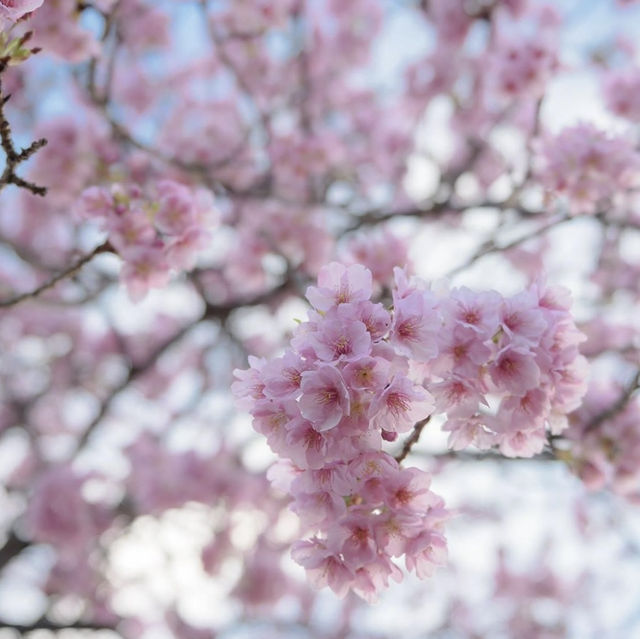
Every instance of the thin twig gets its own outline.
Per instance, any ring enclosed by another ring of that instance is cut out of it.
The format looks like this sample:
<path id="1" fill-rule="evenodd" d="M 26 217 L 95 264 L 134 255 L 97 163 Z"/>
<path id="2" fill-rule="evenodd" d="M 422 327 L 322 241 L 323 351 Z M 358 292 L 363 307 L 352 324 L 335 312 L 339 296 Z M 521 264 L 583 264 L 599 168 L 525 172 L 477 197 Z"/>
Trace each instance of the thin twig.
<path id="1" fill-rule="evenodd" d="M 141 375 L 151 368 L 168 349 L 173 345 L 178 342 L 202 320 L 200 316 L 198 319 L 184 326 L 161 344 L 140 364 L 131 366 L 123 380 L 110 391 L 108 395 L 101 404 L 98 412 L 89 424 L 77 442 L 72 453 L 74 457 L 87 443 L 93 432 L 107 413 L 116 397 Z"/>
<path id="2" fill-rule="evenodd" d="M 449 271 L 447 275 L 449 277 L 453 276 L 468 268 L 480 259 L 486 256 L 494 253 L 507 251 L 544 234 L 549 230 L 573 218 L 567 215 L 563 215 L 553 219 L 547 223 L 539 227 L 534 231 L 505 244 L 499 245 L 494 242 L 481 247 L 467 260 L 462 264 Z"/>
<path id="3" fill-rule="evenodd" d="M 632 398 L 634 392 L 640 388 L 640 370 L 639 368 L 632 380 L 615 403 L 611 406 L 594 417 L 586 426 L 585 432 L 593 431 L 606 421 L 614 417 L 624 410 Z"/>
<path id="4" fill-rule="evenodd" d="M 559 458 L 551 451 L 546 450 L 531 457 L 510 457 L 503 455 L 494 448 L 489 450 L 458 450 L 460 451 L 449 450 L 444 452 L 432 453 L 417 451 L 413 452 L 412 454 L 426 458 L 432 461 L 473 462 L 483 461 L 506 462 L 537 462 L 564 461 Z"/>
<path id="5" fill-rule="evenodd" d="M 54 287 L 59 282 L 73 275 L 98 254 L 110 251 L 112 247 L 107 241 L 97 247 L 90 253 L 82 257 L 71 266 L 56 275 L 33 290 L 20 294 L 5 300 L 0 300 L 0 308 L 10 307 L 28 299 L 35 298 L 43 292 Z"/>
<path id="6" fill-rule="evenodd" d="M 10 124 L 6 116 L 4 107 L 10 98 L 10 95 L 5 96 L 2 92 L 2 85 L 0 80 L 0 144 L 5 154 L 5 160 L 6 164 L 3 172 L 0 178 L 0 190 L 10 184 L 14 185 L 27 190 L 36 195 L 44 196 L 48 190 L 45 187 L 39 186 L 20 177 L 16 173 L 17 167 L 26 161 L 32 156 L 41 148 L 47 144 L 47 140 L 42 138 L 35 141 L 25 148 L 18 151 L 15 146 L 12 137 L 12 133 Z"/>
<path id="7" fill-rule="evenodd" d="M 132 365 L 121 382 L 111 389 L 108 395 L 102 402 L 98 412 L 89 424 L 76 444 L 72 456 L 76 455 L 87 443 L 92 434 L 109 410 L 115 398 L 129 386 L 135 380 L 151 368 L 170 347 L 178 342 L 188 333 L 203 321 L 214 319 L 224 322 L 232 311 L 242 306 L 253 306 L 269 302 L 292 286 L 290 278 L 285 278 L 282 283 L 272 289 L 253 298 L 232 301 L 226 304 L 217 305 L 211 304 L 206 304 L 205 309 L 201 316 L 184 326 L 158 346 L 142 363 Z"/>

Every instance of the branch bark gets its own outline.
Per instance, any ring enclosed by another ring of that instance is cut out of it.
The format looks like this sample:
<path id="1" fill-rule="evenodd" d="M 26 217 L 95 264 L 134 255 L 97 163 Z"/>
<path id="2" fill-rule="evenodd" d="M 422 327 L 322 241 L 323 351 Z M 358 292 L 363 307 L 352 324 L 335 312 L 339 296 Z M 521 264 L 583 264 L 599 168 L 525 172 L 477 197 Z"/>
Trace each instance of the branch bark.
<path id="1" fill-rule="evenodd" d="M 29 191 L 35 195 L 44 196 L 48 190 L 45 187 L 39 186 L 20 177 L 16 173 L 17 167 L 26 161 L 48 143 L 44 137 L 33 142 L 27 147 L 18 151 L 15 146 L 12 137 L 11 127 L 5 112 L 5 106 L 11 96 L 9 95 L 5 96 L 2 91 L 2 84 L 0 79 L 0 144 L 5 154 L 5 168 L 0 178 L 0 191 L 7 185 L 12 184 Z M 0 75 L 4 70 L 4 65 L 0 70 Z"/>
<path id="2" fill-rule="evenodd" d="M 412 448 L 418 441 L 425 426 L 429 423 L 431 416 L 428 417 L 415 424 L 414 428 L 411 434 L 404 443 L 403 447 L 399 454 L 395 456 L 395 460 L 400 463 L 408 456 Z"/>

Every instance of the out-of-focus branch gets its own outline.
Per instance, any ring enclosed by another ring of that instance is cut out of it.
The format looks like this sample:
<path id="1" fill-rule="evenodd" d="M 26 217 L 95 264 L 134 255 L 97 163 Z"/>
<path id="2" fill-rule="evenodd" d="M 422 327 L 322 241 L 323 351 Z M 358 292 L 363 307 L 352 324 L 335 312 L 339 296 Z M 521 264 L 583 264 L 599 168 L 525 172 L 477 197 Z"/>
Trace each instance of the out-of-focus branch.
<path id="1" fill-rule="evenodd" d="M 150 369 L 158 360 L 170 347 L 178 342 L 200 322 L 202 318 L 198 319 L 189 323 L 184 326 L 154 349 L 154 350 L 142 363 L 133 365 L 129 368 L 127 373 L 121 382 L 113 388 L 102 402 L 97 414 L 89 424 L 75 446 L 73 456 L 79 452 L 86 444 L 96 428 L 107 413 L 116 397 L 126 388 L 141 375 Z"/>
<path id="2" fill-rule="evenodd" d="M 108 60 L 107 77 L 102 95 L 99 94 L 96 82 L 97 68 L 100 57 L 96 56 L 92 57 L 89 63 L 87 87 L 90 96 L 93 102 L 98 105 L 106 105 L 110 99 L 111 85 L 112 83 L 119 40 L 119 36 L 116 29 L 115 42 Z M 102 13 L 104 20 L 103 31 L 101 37 L 101 43 L 104 45 L 115 27 L 115 15 L 121 0 L 117 0 L 114 5 L 108 13 Z"/>
<path id="3" fill-rule="evenodd" d="M 434 216 L 439 216 L 448 212 L 459 213 L 469 208 L 474 208 L 470 206 L 466 206 L 459 208 L 452 204 L 450 200 L 443 202 L 435 202 L 428 206 L 424 207 L 415 207 L 394 211 L 390 211 L 372 210 L 360 215 L 354 216 L 354 221 L 343 233 L 350 233 L 356 231 L 364 227 L 373 226 L 384 223 L 393 219 L 410 218 L 426 218 Z"/>
<path id="4" fill-rule="evenodd" d="M 555 454 L 554 450 L 546 450 L 531 457 L 511 457 L 503 455 L 497 449 L 481 450 L 476 450 L 467 449 L 463 450 L 448 450 L 440 452 L 430 452 L 422 450 L 411 451 L 412 456 L 431 462 L 467 462 L 472 463 L 486 461 L 499 463 L 532 462 L 547 463 L 552 462 L 567 463 L 561 456 Z"/>
<path id="5" fill-rule="evenodd" d="M 552 219 L 535 230 L 514 240 L 505 244 L 500 244 L 494 241 L 492 241 L 482 246 L 462 264 L 449 271 L 448 276 L 450 277 L 457 274 L 473 265 L 482 258 L 490 254 L 506 251 L 516 247 L 530 240 L 545 234 L 549 230 L 569 220 L 574 219 L 570 216 L 565 214 Z"/>
<path id="6" fill-rule="evenodd" d="M 28 299 L 35 298 L 43 292 L 52 288 L 61 281 L 73 275 L 94 258 L 98 254 L 113 250 L 108 241 L 96 247 L 93 251 L 92 251 L 81 258 L 68 268 L 59 273 L 33 290 L 20 294 L 5 300 L 0 300 L 0 308 L 10 307 Z"/>
<path id="7" fill-rule="evenodd" d="M 224 40 L 216 31 L 208 15 L 208 0 L 200 0 L 200 6 L 210 40 L 216 49 L 216 53 L 220 61 L 232 76 L 236 83 L 252 106 L 256 114 L 258 120 L 262 128 L 266 143 L 269 137 L 270 131 L 270 124 L 268 115 L 263 112 L 256 101 L 254 92 L 227 53 L 224 47 Z"/>
<path id="8" fill-rule="evenodd" d="M 11 531 L 8 536 L 7 540 L 2 548 L 0 548 L 0 571 L 15 557 L 21 553 L 26 548 L 30 545 L 30 543 L 21 539 L 12 531 Z"/>
<path id="9" fill-rule="evenodd" d="M 424 453 L 424 456 L 434 460 L 471 462 L 484 461 L 507 462 L 535 462 L 564 461 L 559 458 L 551 451 L 546 450 L 538 454 L 531 457 L 509 457 L 501 454 L 496 450 L 492 449 L 484 451 L 483 450 L 475 451 L 468 450 L 458 451 L 449 451 L 432 454 Z M 422 455 L 422 453 L 416 453 L 415 454 Z"/>
<path id="10" fill-rule="evenodd" d="M 86 445 L 90 437 L 109 410 L 115 398 L 139 377 L 150 369 L 169 348 L 178 342 L 195 327 L 205 320 L 216 319 L 222 322 L 226 321 L 233 310 L 249 306 L 253 306 L 269 302 L 291 287 L 292 279 L 287 276 L 280 284 L 266 292 L 250 298 L 241 299 L 218 305 L 207 303 L 203 314 L 199 317 L 184 326 L 154 349 L 141 363 L 130 366 L 127 373 L 120 383 L 113 388 L 102 402 L 98 412 L 89 424 L 78 441 L 73 452 L 73 457 Z"/>
<path id="11" fill-rule="evenodd" d="M 265 292 L 254 296 L 250 298 L 240 298 L 226 303 L 218 304 L 207 303 L 204 314 L 202 319 L 216 319 L 225 321 L 234 310 L 251 306 L 256 306 L 270 302 L 276 298 L 281 294 L 291 290 L 293 283 L 293 270 L 290 270 L 288 274 L 281 283 Z"/>
<path id="12" fill-rule="evenodd" d="M 194 162 L 186 162 L 155 147 L 146 144 L 137 138 L 122 124 L 109 113 L 109 106 L 120 37 L 117 28 L 115 17 L 120 2 L 118 1 L 108 14 L 104 14 L 105 22 L 101 39 L 103 45 L 113 31 L 115 40 L 107 60 L 106 77 L 103 90 L 99 91 L 97 85 L 98 57 L 93 57 L 89 63 L 87 78 L 86 90 L 92 102 L 106 120 L 116 138 L 164 163 L 191 174 L 195 175 L 212 188 L 219 186 L 226 190 L 230 190 L 229 186 L 219 181 L 213 184 L 210 178 L 210 173 L 215 170 L 223 168 L 235 159 L 244 147 L 249 136 L 248 131 L 238 146 L 230 150 L 229 154 L 217 161 L 209 164 Z"/>
<path id="13" fill-rule="evenodd" d="M 149 145 L 136 138 L 127 128 L 110 115 L 104 105 L 97 105 L 102 107 L 102 113 L 110 126 L 116 138 L 124 141 L 133 147 L 148 154 L 153 158 L 187 173 L 195 175 L 214 191 L 220 187 L 226 191 L 236 194 L 232 186 L 217 178 L 213 180 L 210 175 L 211 172 L 225 167 L 235 159 L 246 144 L 246 136 L 237 147 L 231 149 L 229 153 L 219 160 L 211 163 L 188 162 Z"/>
<path id="14" fill-rule="evenodd" d="M 29 633 L 41 630 L 56 632 L 66 630 L 114 630 L 115 626 L 105 624 L 101 624 L 97 622 L 88 622 L 78 621 L 68 624 L 55 623 L 44 616 L 31 624 L 11 624 L 0 619 L 0 629 L 10 629 L 22 634 Z"/>

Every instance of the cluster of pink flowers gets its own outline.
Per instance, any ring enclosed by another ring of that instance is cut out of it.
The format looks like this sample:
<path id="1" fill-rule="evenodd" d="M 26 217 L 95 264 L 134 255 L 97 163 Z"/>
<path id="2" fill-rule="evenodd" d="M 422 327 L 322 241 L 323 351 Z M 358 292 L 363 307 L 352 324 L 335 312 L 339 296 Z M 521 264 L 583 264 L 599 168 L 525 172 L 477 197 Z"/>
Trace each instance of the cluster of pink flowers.
<path id="1" fill-rule="evenodd" d="M 319 135 L 299 135 L 281 136 L 274 139 L 271 145 L 270 153 L 277 190 L 291 198 L 311 199 L 318 188 L 325 184 L 331 172 L 337 173 L 346 158 L 345 150 L 338 136 L 328 130 Z"/>
<path id="2" fill-rule="evenodd" d="M 278 255 L 285 258 L 290 266 L 300 268 L 306 272 L 315 274 L 330 259 L 333 246 L 333 239 L 327 231 L 323 209 L 297 207 L 278 202 L 257 203 L 250 202 L 236 207 L 234 213 L 236 217 L 235 232 L 229 243 L 229 250 L 225 255 L 223 271 L 226 282 L 232 287 L 236 294 L 251 294 L 263 290 L 268 282 L 268 273 L 265 267 L 265 258 L 270 255 Z"/>
<path id="3" fill-rule="evenodd" d="M 261 477 L 251 475 L 239 466 L 231 453 L 223 447 L 214 453 L 200 454 L 192 450 L 180 451 L 172 450 L 148 433 L 143 433 L 124 450 L 131 467 L 128 483 L 132 503 L 139 512 L 155 514 L 171 508 L 179 508 L 190 502 L 213 504 L 225 499 L 230 504 L 236 505 L 253 501 L 264 495 L 269 484 Z M 175 480 L 176 476 L 182 478 L 178 484 Z"/>
<path id="4" fill-rule="evenodd" d="M 219 20 L 232 35 L 257 35 L 269 28 L 282 28 L 286 23 L 295 8 L 296 0 L 235 0 Z"/>
<path id="5" fill-rule="evenodd" d="M 571 443 L 569 462 L 573 469 L 589 488 L 593 490 L 610 489 L 635 501 L 640 501 L 640 434 L 638 427 L 640 416 L 640 398 L 636 396 L 622 403 L 619 410 L 611 409 L 619 403 L 625 392 L 624 388 L 611 384 L 591 384 L 584 402 L 570 417 L 570 427 L 564 435 Z"/>
<path id="6" fill-rule="evenodd" d="M 295 545 L 294 558 L 305 567 L 315 585 L 328 585 L 341 596 L 351 589 L 368 599 L 401 574 L 391 558 L 404 555 L 407 568 L 424 577 L 445 560 L 446 546 L 441 530 L 447 514 L 442 501 L 429 490 L 430 475 L 415 468 L 403 469 L 382 447 L 434 413 L 447 413 L 452 446 L 458 448 L 471 443 L 485 447 L 497 444 L 506 455 L 530 456 L 543 449 L 547 427 L 558 433 L 566 426 L 565 414 L 576 407 L 584 392 L 584 362 L 576 347 L 582 338 L 572 320 L 562 293 L 537 286 L 508 300 L 493 292 L 477 294 L 465 288 L 441 299 L 399 268 L 395 272 L 392 315 L 382 304 L 372 302 L 372 275 L 364 266 L 333 263 L 319 271 L 318 286 L 308 288 L 307 297 L 315 309 L 296 330 L 289 351 L 271 362 L 251 358 L 249 371 L 237 371 L 233 390 L 253 416 L 255 429 L 266 437 L 271 449 L 288 462 L 288 481 L 278 478 L 294 498 L 293 508 L 316 535 Z M 496 408 L 489 412 L 489 399 Z"/>
<path id="7" fill-rule="evenodd" d="M 604 81 L 604 95 L 607 106 L 614 113 L 633 122 L 640 122 L 640 69 L 635 68 L 618 71 L 609 72 Z"/>
<path id="8" fill-rule="evenodd" d="M 252 369 L 236 372 L 235 392 L 253 412 L 255 429 L 266 436 L 273 451 L 292 462 L 288 478 L 296 512 L 317 534 L 310 540 L 296 544 L 293 557 L 305 567 L 316 586 L 328 585 L 341 596 L 351 589 L 368 599 L 393 579 L 400 579 L 401 573 L 391 559 L 405 554 L 406 566 L 424 577 L 444 560 L 445 542 L 440 529 L 446 514 L 441 500 L 429 490 L 430 475 L 415 468 L 403 469 L 382 448 L 383 439 L 392 440 L 431 413 L 433 406 L 429 393 L 409 378 L 408 362 L 385 339 L 392 321 L 389 312 L 380 304 L 372 303 L 372 274 L 361 265 L 344 266 L 334 262 L 320 271 L 318 286 L 309 288 L 307 296 L 316 309 L 297 331 L 290 350 L 280 358 L 268 362 L 252 359 Z"/>
<path id="9" fill-rule="evenodd" d="M 494 292 L 477 293 L 465 288 L 453 290 L 449 298 L 441 301 L 436 355 L 426 366 L 426 384 L 435 397 L 437 411 L 446 413 L 448 418 L 443 428 L 451 432 L 449 443 L 456 450 L 472 444 L 482 448 L 498 445 L 501 453 L 508 456 L 528 457 L 543 451 L 548 431 L 556 435 L 567 427 L 566 415 L 578 407 L 586 391 L 587 362 L 577 347 L 585 338 L 576 327 L 569 310 L 570 302 L 566 290 L 534 284 L 528 290 L 506 299 Z"/>
<path id="10" fill-rule="evenodd" d="M 353 0 L 348 3 L 337 0 L 329 0 L 328 5 L 329 11 L 336 20 L 331 46 L 336 47 L 347 64 L 362 64 L 368 60 L 371 39 L 379 33 L 382 24 L 383 12 L 379 3 L 372 0 Z"/>
<path id="11" fill-rule="evenodd" d="M 392 233 L 388 228 L 372 233 L 365 237 L 357 235 L 348 241 L 342 254 L 342 260 L 347 264 L 358 263 L 363 265 L 372 272 L 374 291 L 374 296 L 381 291 L 386 289 L 390 290 L 394 280 L 394 268 L 399 265 L 406 265 L 410 263 L 408 253 L 408 241 Z"/>
<path id="12" fill-rule="evenodd" d="M 93 56 L 99 56 L 101 52 L 101 44 L 92 32 L 85 27 L 76 0 L 60 0 L 44 2 L 37 2 L 42 6 L 30 21 L 29 28 L 34 30 L 34 43 L 46 52 L 71 63 L 82 62 Z M 168 26 L 168 18 L 166 14 L 142 0 L 94 0 L 88 7 L 104 13 L 112 13 L 118 24 L 119 32 L 123 44 L 132 51 L 139 52 L 144 49 L 169 45 Z M 34 5 L 34 0 L 25 4 Z"/>
<path id="13" fill-rule="evenodd" d="M 608 203 L 615 195 L 625 191 L 637 184 L 640 167 L 640 157 L 635 150 L 631 141 L 625 138 L 610 136 L 590 124 L 585 123 L 567 128 L 555 136 L 546 138 L 541 144 L 541 165 L 538 170 L 538 176 L 543 185 L 553 194 L 567 198 L 570 210 L 574 214 L 592 214 L 598 211 L 599 207 Z"/>
<path id="14" fill-rule="evenodd" d="M 45 52 L 73 63 L 81 62 L 100 53 L 100 44 L 90 31 L 84 28 L 78 19 L 77 2 L 73 0 L 58 0 L 54 2 L 46 2 L 31 21 L 29 27 L 34 29 L 34 43 L 38 46 L 43 48 Z"/>
<path id="15" fill-rule="evenodd" d="M 30 500 L 26 516 L 26 521 L 29 531 L 38 542 L 50 544 L 58 550 L 63 564 L 76 563 L 79 554 L 83 560 L 95 542 L 96 537 L 106 530 L 112 522 L 111 513 L 107 506 L 87 501 L 82 492 L 88 476 L 79 474 L 68 466 L 60 466 L 49 470 L 40 476 Z"/>
<path id="16" fill-rule="evenodd" d="M 554 46 L 537 37 L 524 41 L 520 38 L 516 40 L 506 39 L 500 42 L 489 58 L 493 68 L 492 79 L 499 93 L 512 98 L 526 94 L 537 97 L 542 94 L 549 78 L 554 74 L 558 67 L 558 62 Z"/>
<path id="17" fill-rule="evenodd" d="M 436 0 L 426 5 L 426 10 L 430 19 L 436 27 L 439 38 L 443 43 L 459 46 L 465 39 L 473 21 L 471 17 L 465 9 L 463 0 Z"/>
<path id="18" fill-rule="evenodd" d="M 548 553 L 541 553 L 534 564 L 525 569 L 516 571 L 508 562 L 505 553 L 501 551 L 498 557 L 498 564 L 495 576 L 495 590 L 493 601 L 499 602 L 507 635 L 521 639 L 564 639 L 568 634 L 567 612 L 573 604 L 584 599 L 580 590 L 580 580 L 571 580 L 564 574 L 557 573 L 551 568 Z M 540 614 L 539 602 L 545 602 L 544 614 Z"/>
<path id="19" fill-rule="evenodd" d="M 125 262 L 120 278 L 126 283 L 131 300 L 137 301 L 143 298 L 151 287 L 162 287 L 167 283 L 171 269 L 187 270 L 193 267 L 198 252 L 206 246 L 210 238 L 209 230 L 215 222 L 213 200 L 210 192 L 202 189 L 194 190 L 183 184 L 169 180 L 162 180 L 157 183 L 153 194 L 149 195 L 136 185 L 113 185 L 110 189 L 102 187 L 92 187 L 84 191 L 80 199 L 79 212 L 84 217 L 98 220 L 101 226 L 108 234 L 108 240 Z"/>

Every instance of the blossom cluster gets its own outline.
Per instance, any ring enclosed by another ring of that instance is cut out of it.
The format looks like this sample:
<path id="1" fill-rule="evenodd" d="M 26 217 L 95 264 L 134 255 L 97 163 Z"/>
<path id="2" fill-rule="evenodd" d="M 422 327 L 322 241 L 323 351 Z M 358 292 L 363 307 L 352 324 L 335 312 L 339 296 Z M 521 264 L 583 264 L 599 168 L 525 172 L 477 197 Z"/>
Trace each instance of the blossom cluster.
<path id="1" fill-rule="evenodd" d="M 557 135 L 544 140 L 541 146 L 541 165 L 538 176 L 544 187 L 554 195 L 567 198 L 570 210 L 574 214 L 592 214 L 597 212 L 599 206 L 610 201 L 617 194 L 637 185 L 640 157 L 629 140 L 618 136 L 610 136 L 590 124 L 585 123 L 566 128 Z"/>
<path id="2" fill-rule="evenodd" d="M 636 396 L 624 400 L 625 390 L 613 384 L 591 384 L 583 405 L 571 415 L 570 427 L 564 435 L 571 443 L 568 460 L 576 473 L 591 490 L 607 488 L 632 500 L 640 500 L 640 469 L 638 465 L 640 454 L 640 434 L 638 430 L 640 415 L 640 399 Z"/>
<path id="3" fill-rule="evenodd" d="M 451 291 L 448 296 L 437 296 L 418 280 L 396 267 L 392 311 L 372 301 L 373 283 L 371 272 L 362 266 L 333 263 L 320 270 L 318 285 L 308 288 L 307 297 L 313 307 L 307 321 L 299 325 L 284 356 L 268 361 L 251 358 L 248 371 L 236 371 L 235 393 L 252 414 L 255 430 L 264 435 L 273 451 L 286 461 L 271 476 L 293 496 L 293 509 L 315 536 L 294 546 L 293 555 L 317 586 L 328 585 L 341 596 L 351 589 L 369 600 L 401 572 L 392 559 L 404 556 L 406 567 L 425 578 L 446 558 L 446 543 L 441 530 L 448 515 L 441 499 L 429 490 L 430 475 L 416 468 L 404 468 L 382 448 L 436 413 L 446 414 L 445 430 L 451 431 L 450 443 L 457 449 L 471 443 L 485 447 L 497 444 L 505 455 L 532 456 L 544 447 L 547 427 L 554 433 L 566 428 L 565 414 L 576 407 L 585 390 L 584 360 L 576 347 L 582 339 L 571 318 L 563 291 L 536 286 L 507 300 L 496 292 L 476 293 L 464 288 Z"/>
<path id="4" fill-rule="evenodd" d="M 636 122 L 640 121 L 640 69 L 636 68 L 613 71 L 607 74 L 604 81 L 604 95 L 607 106 L 612 112 L 621 117 Z"/>
<path id="5" fill-rule="evenodd" d="M 510 98 L 526 94 L 536 97 L 542 94 L 549 79 L 556 71 L 558 67 L 558 62 L 554 48 L 537 34 L 535 38 L 523 42 L 521 38 L 501 41 L 490 57 L 490 63 L 494 66 L 492 79 L 496 84 L 497 91 Z"/>
<path id="6" fill-rule="evenodd" d="M 83 495 L 82 490 L 87 477 L 79 474 L 67 466 L 60 466 L 51 469 L 41 475 L 36 485 L 30 501 L 26 519 L 30 533 L 40 542 L 48 543 L 59 549 L 63 556 L 73 557 L 80 549 L 87 550 L 97 536 L 103 532 L 111 522 L 108 509 L 102 504 L 88 502 Z"/>
<path id="7" fill-rule="evenodd" d="M 209 192 L 201 189 L 195 191 L 183 184 L 167 179 L 158 182 L 153 193 L 149 195 L 136 185 L 115 184 L 109 189 L 102 187 L 91 187 L 82 193 L 78 210 L 83 217 L 99 220 L 101 226 L 108 234 L 108 240 L 125 262 L 121 277 L 127 286 L 130 297 L 135 301 L 142 299 L 151 287 L 162 287 L 167 283 L 171 269 L 181 270 L 193 268 L 199 250 L 206 246 L 210 238 L 209 231 L 215 220 L 213 201 Z"/>
<path id="8" fill-rule="evenodd" d="M 322 210 L 313 208 L 303 209 L 282 203 L 270 202 L 238 206 L 234 212 L 236 217 L 235 232 L 225 255 L 224 274 L 226 280 L 237 294 L 249 294 L 264 289 L 268 281 L 265 269 L 265 257 L 269 255 L 280 255 L 293 267 L 300 268 L 306 272 L 315 274 L 330 258 L 334 241 L 327 231 Z"/>
<path id="9" fill-rule="evenodd" d="M 61 588 L 68 592 L 91 592 L 96 606 L 104 593 L 98 592 L 96 568 L 90 557 L 108 529 L 122 531 L 121 525 L 132 512 L 161 516 L 164 511 L 194 503 L 216 506 L 219 520 L 209 542 L 202 549 L 202 567 L 211 575 L 218 572 L 223 559 L 240 554 L 231 539 L 234 522 L 229 514 L 239 509 L 259 508 L 270 520 L 275 519 L 280 511 L 277 501 L 271 497 L 267 480 L 261 475 L 253 475 L 240 465 L 234 455 L 224 447 L 215 452 L 200 454 L 191 449 L 184 451 L 174 450 L 155 437 L 143 431 L 123 452 L 132 469 L 127 479 L 128 498 L 114 502 L 113 479 L 99 472 L 82 472 L 67 464 L 52 467 L 42 471 L 35 482 L 24 517 L 25 530 L 35 542 L 51 546 L 58 554 L 47 586 Z M 280 556 L 262 533 L 234 590 L 234 596 L 246 605 L 268 605 L 276 601 L 287 591 L 292 589 L 280 567 Z M 31 460 L 29 469 L 23 469 L 28 475 L 37 469 L 38 461 Z M 22 479 L 14 474 L 12 487 Z M 105 602 L 107 612 L 111 614 L 109 602 Z M 283 586 L 274 590 L 273 583 Z"/>
<path id="10" fill-rule="evenodd" d="M 371 233 L 366 237 L 355 236 L 349 239 L 341 253 L 341 261 L 347 264 L 358 263 L 363 265 L 372 272 L 374 295 L 382 290 L 391 288 L 394 278 L 394 269 L 398 264 L 410 265 L 408 251 L 408 241 L 394 234 L 387 228 L 380 231 Z"/>
<path id="11" fill-rule="evenodd" d="M 102 54 L 102 45 L 81 18 L 76 0 L 58 0 L 54 2 L 45 2 L 34 15 L 29 27 L 34 30 L 34 43 L 58 59 L 73 63 L 83 62 Z M 88 6 L 102 13 L 110 12 L 117 24 L 124 45 L 136 53 L 146 48 L 166 47 L 169 43 L 168 28 L 168 17 L 163 12 L 141 0 L 95 0 Z"/>
<path id="12" fill-rule="evenodd" d="M 239 468 L 229 451 L 223 448 L 214 453 L 200 454 L 192 450 L 180 451 L 171 450 L 149 434 L 143 433 L 125 449 L 125 455 L 131 467 L 131 472 L 128 478 L 131 500 L 139 512 L 152 513 L 159 513 L 170 508 L 178 508 L 189 502 L 211 503 L 224 497 L 228 501 L 236 504 L 249 502 L 264 491 L 262 479 L 254 477 Z M 175 477 L 182 477 L 180 485 L 176 486 Z"/>
<path id="13" fill-rule="evenodd" d="M 443 429 L 451 432 L 448 444 L 457 450 L 471 444 L 485 449 L 497 444 L 502 454 L 512 457 L 529 457 L 543 451 L 548 431 L 556 435 L 567 428 L 567 415 L 578 407 L 586 391 L 587 364 L 578 347 L 585 337 L 577 328 L 569 311 L 570 301 L 565 289 L 535 283 L 526 290 L 507 299 L 494 292 L 477 293 L 465 288 L 451 291 L 449 298 L 441 301 L 435 357 L 427 364 L 425 382 L 435 398 L 438 411 L 448 415 Z"/>
<path id="14" fill-rule="evenodd" d="M 295 7 L 295 0 L 235 0 L 220 17 L 220 21 L 230 33 L 238 35 L 256 35 L 273 26 L 281 27 L 287 20 Z"/>

